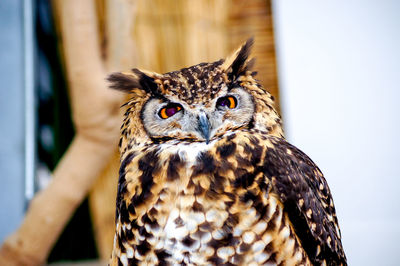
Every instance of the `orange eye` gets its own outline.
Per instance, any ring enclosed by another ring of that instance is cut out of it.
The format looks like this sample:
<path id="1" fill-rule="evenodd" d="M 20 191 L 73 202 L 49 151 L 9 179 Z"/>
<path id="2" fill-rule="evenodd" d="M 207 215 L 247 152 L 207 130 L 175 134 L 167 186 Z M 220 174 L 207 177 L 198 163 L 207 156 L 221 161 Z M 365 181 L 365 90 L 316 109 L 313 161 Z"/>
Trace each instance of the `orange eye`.
<path id="1" fill-rule="evenodd" d="M 182 110 L 182 106 L 178 104 L 172 103 L 163 108 L 159 111 L 159 115 L 162 119 L 166 119 L 176 114 L 177 113 Z"/>
<path id="2" fill-rule="evenodd" d="M 236 107 L 237 105 L 237 101 L 235 97 L 231 96 L 225 96 L 227 97 L 222 97 L 217 100 L 217 107 L 223 108 L 224 107 L 229 107 L 227 108 L 232 109 Z"/>

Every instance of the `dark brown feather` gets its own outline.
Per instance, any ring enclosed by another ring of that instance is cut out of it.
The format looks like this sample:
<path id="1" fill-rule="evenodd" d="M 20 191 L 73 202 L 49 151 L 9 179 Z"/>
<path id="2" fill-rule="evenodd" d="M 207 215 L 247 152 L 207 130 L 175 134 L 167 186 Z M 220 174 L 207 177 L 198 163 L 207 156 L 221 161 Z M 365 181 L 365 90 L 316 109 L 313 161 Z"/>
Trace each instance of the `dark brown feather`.
<path id="1" fill-rule="evenodd" d="M 254 42 L 254 38 L 252 37 L 253 38 L 249 38 L 246 42 L 241 48 L 237 56 L 233 62 L 231 66 L 231 68 L 230 79 L 233 81 L 239 76 L 243 74 L 246 71 L 253 66 L 254 62 L 252 62 L 249 64 L 245 63 L 248 59 L 252 47 Z"/>

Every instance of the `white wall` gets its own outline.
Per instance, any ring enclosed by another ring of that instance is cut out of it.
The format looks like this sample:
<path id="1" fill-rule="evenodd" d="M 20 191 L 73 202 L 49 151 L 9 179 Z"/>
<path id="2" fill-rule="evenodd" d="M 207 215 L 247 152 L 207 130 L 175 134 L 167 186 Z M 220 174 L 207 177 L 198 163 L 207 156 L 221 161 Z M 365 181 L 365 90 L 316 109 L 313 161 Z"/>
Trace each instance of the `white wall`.
<path id="1" fill-rule="evenodd" d="M 306 0 L 301 1 L 275 0 L 273 6 L 281 96 L 285 128 L 288 140 L 304 151 L 317 163 L 324 173 L 332 191 L 342 232 L 343 242 L 348 259 L 349 265 L 400 265 L 400 170 L 400 1 L 338 0 L 334 1 Z"/>

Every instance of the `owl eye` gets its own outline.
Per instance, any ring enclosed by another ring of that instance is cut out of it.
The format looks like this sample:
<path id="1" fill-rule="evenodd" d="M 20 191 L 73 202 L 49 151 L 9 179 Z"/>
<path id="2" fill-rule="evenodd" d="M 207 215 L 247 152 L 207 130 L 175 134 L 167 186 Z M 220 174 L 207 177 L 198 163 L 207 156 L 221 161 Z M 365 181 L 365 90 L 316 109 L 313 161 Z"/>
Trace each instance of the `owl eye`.
<path id="1" fill-rule="evenodd" d="M 171 103 L 164 107 L 160 110 L 158 115 L 163 119 L 166 119 L 174 115 L 180 111 L 182 110 L 182 106 L 179 104 L 173 103 Z"/>
<path id="2" fill-rule="evenodd" d="M 225 96 L 227 97 L 222 97 L 217 100 L 217 107 L 221 108 L 222 107 L 229 107 L 227 108 L 232 109 L 236 107 L 237 105 L 237 101 L 235 97 L 231 96 Z"/>

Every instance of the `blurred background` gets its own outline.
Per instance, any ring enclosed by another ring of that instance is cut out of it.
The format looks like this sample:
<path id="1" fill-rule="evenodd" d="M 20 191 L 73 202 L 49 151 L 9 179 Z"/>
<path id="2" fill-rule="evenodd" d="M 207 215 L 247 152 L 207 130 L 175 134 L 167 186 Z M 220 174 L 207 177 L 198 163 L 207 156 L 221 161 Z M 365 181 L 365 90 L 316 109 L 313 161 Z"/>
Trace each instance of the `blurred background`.
<path id="1" fill-rule="evenodd" d="M 141 67 L 163 73 L 201 62 L 222 59 L 252 35 L 256 38 L 253 54 L 257 59 L 258 78 L 274 95 L 283 118 L 287 139 L 309 155 L 324 173 L 332 191 L 341 228 L 343 245 L 350 265 L 399 265 L 397 255 L 400 250 L 396 240 L 400 237 L 400 202 L 398 165 L 400 145 L 400 106 L 397 102 L 400 97 L 400 17 L 400 2 L 387 0 L 382 1 L 348 0 L 327 1 L 307 0 L 302 1 L 276 0 L 159 1 L 97 0 L 95 4 L 96 21 L 101 57 L 110 71 Z M 19 226 L 34 194 L 45 187 L 51 178 L 51 174 L 66 151 L 75 133 L 70 107 L 68 79 L 63 38 L 66 30 L 60 26 L 60 1 L 32 0 L 1 0 L 0 5 L 0 81 L 2 85 L 0 92 L 0 243 Z M 106 167 L 87 197 L 77 209 L 49 255 L 48 262 L 92 260 L 106 260 L 110 255 L 114 222 L 114 206 L 118 167 L 118 153 L 110 162 L 105 162 Z"/>

